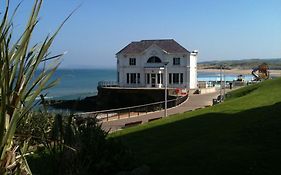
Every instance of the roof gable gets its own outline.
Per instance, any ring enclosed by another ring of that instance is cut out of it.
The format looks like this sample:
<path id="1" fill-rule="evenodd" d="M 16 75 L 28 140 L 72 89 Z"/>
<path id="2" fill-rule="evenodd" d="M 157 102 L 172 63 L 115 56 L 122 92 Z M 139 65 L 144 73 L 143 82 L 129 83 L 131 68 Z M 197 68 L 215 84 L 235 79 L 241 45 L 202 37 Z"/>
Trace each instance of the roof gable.
<path id="1" fill-rule="evenodd" d="M 189 51 L 172 39 L 169 39 L 165 40 L 142 40 L 138 42 L 132 42 L 116 54 L 139 54 L 143 52 L 147 49 L 153 45 L 155 45 L 157 46 L 168 53 L 189 53 Z"/>

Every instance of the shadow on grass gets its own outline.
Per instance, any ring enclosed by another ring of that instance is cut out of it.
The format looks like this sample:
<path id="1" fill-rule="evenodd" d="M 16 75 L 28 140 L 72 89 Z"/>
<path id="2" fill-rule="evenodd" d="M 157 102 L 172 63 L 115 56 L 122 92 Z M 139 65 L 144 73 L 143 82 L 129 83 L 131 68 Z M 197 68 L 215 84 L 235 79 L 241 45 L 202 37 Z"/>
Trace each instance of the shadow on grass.
<path id="1" fill-rule="evenodd" d="M 137 154 L 140 159 L 151 167 L 154 174 L 226 174 L 264 174 L 281 174 L 281 169 L 279 165 L 281 160 L 281 102 L 272 105 L 253 109 L 234 114 L 215 113 L 211 113 L 189 118 L 133 133 L 128 134 L 120 138 L 128 144 Z M 182 115 L 189 115 L 187 113 Z"/>

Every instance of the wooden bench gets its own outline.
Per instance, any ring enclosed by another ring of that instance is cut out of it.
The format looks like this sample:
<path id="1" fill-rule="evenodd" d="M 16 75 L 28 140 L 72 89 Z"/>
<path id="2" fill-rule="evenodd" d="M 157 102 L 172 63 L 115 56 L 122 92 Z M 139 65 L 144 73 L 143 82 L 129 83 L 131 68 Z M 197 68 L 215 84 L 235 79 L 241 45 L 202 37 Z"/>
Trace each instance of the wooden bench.
<path id="1" fill-rule="evenodd" d="M 136 121 L 134 122 L 127 123 L 124 125 L 125 126 L 121 128 L 125 128 L 135 126 L 143 123 L 141 122 L 143 121 Z"/>
<path id="2" fill-rule="evenodd" d="M 157 117 L 159 118 L 153 118 L 148 120 L 148 122 L 149 122 L 157 120 L 162 119 L 162 117 Z"/>

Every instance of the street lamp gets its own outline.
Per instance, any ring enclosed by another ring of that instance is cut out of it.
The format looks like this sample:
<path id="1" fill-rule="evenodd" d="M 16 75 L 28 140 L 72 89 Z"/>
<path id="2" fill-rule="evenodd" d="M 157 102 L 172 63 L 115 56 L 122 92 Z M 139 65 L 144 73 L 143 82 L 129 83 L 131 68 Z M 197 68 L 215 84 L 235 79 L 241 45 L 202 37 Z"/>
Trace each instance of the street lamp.
<path id="1" fill-rule="evenodd" d="M 222 102 L 222 65 L 220 65 L 220 100 L 219 98 L 220 101 L 218 102 Z"/>
<path id="2" fill-rule="evenodd" d="M 224 101 L 225 95 L 225 87 L 226 83 L 225 78 L 225 69 L 224 65 L 220 65 L 220 102 Z"/>
<path id="3" fill-rule="evenodd" d="M 167 117 L 167 85 L 168 83 L 167 84 L 168 79 L 167 76 L 168 78 L 167 69 L 167 65 L 170 63 L 168 62 L 163 62 L 165 71 L 165 109 L 164 116 Z"/>

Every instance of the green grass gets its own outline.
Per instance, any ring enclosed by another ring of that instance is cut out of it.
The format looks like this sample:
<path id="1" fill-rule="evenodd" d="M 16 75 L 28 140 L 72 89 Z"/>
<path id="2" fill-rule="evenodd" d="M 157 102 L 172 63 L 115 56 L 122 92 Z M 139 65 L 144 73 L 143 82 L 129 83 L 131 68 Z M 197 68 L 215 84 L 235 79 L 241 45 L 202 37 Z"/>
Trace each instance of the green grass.
<path id="1" fill-rule="evenodd" d="M 259 84 L 249 86 L 229 93 L 229 98 L 224 103 L 208 108 L 178 115 L 139 126 L 126 129 L 111 135 L 122 140 L 135 151 L 138 159 L 152 168 L 152 174 L 159 174 L 163 175 L 168 174 L 228 174 L 281 174 L 281 169 L 279 165 L 281 161 L 281 79 L 274 80 L 269 80 Z"/>

